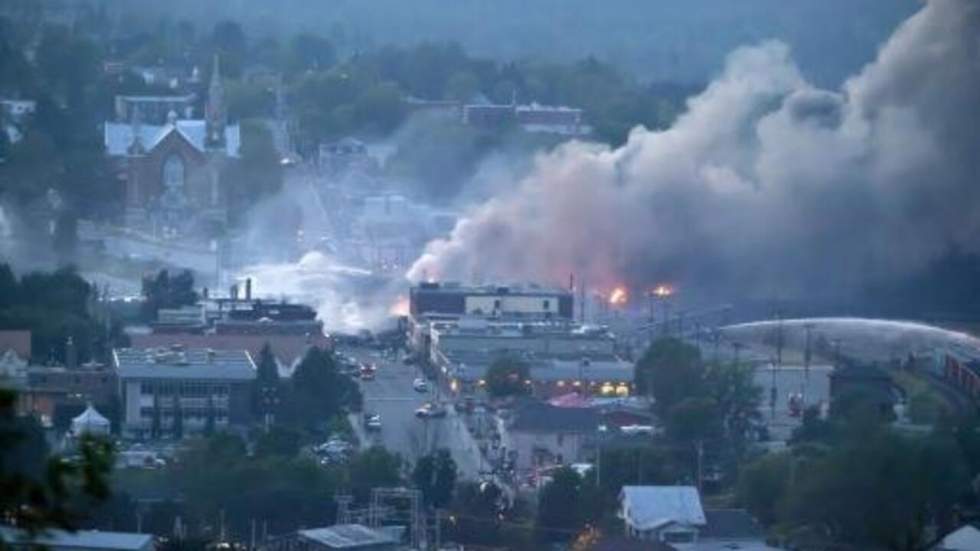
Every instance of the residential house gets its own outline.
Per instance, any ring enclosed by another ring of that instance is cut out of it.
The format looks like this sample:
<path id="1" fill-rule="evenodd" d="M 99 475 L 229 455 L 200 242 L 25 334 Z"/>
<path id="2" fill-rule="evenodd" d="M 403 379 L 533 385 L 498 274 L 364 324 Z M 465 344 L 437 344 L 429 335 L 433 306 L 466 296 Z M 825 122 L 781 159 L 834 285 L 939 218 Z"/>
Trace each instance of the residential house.
<path id="1" fill-rule="evenodd" d="M 943 537 L 939 544 L 934 547 L 932 551 L 980 551 L 980 531 L 974 526 L 969 524 L 960 527 L 952 532 Z"/>
<path id="2" fill-rule="evenodd" d="M 624 486 L 620 494 L 620 516 L 624 522 L 626 535 L 635 539 L 665 543 L 681 551 L 723 551 L 729 549 L 740 549 L 750 551 L 770 551 L 774 549 L 765 543 L 764 534 L 760 526 L 745 510 L 735 509 L 704 510 L 702 506 L 698 489 L 692 486 Z"/>
<path id="3" fill-rule="evenodd" d="M 590 408 L 562 408 L 539 402 L 528 402 L 516 408 L 501 440 L 514 462 L 517 474 L 530 474 L 541 469 L 561 464 L 570 464 L 589 460 L 594 452 L 594 444 L 599 424 L 598 414 Z"/>
<path id="4" fill-rule="evenodd" d="M 698 532 L 708 524 L 702 507 L 698 490 L 692 486 L 624 486 L 620 493 L 620 508 L 619 515 L 623 519 L 626 535 L 637 539 L 652 540 L 670 544 L 685 544 L 697 542 Z"/>

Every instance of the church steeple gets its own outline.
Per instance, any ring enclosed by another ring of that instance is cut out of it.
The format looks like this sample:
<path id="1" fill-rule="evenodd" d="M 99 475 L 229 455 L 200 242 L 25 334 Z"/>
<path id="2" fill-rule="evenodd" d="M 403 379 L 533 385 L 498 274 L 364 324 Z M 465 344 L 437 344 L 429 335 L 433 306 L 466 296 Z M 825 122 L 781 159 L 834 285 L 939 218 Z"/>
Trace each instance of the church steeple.
<path id="1" fill-rule="evenodd" d="M 220 74 L 219 56 L 215 53 L 208 95 L 205 111 L 206 127 L 205 147 L 209 149 L 223 149 L 225 145 L 225 129 L 227 122 L 227 116 L 224 103 L 224 93 L 222 81 Z"/>

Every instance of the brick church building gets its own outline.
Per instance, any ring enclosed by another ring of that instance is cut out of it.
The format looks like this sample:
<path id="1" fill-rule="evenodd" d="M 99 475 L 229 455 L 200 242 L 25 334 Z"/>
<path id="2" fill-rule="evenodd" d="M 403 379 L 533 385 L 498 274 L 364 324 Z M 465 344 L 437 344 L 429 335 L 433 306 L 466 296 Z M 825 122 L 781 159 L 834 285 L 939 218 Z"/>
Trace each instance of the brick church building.
<path id="1" fill-rule="evenodd" d="M 173 110 L 168 113 L 165 121 L 152 121 L 158 124 L 144 124 L 138 104 L 131 110 L 129 122 L 105 122 L 105 147 L 125 191 L 124 223 L 127 228 L 163 238 L 206 237 L 219 233 L 228 220 L 227 184 L 222 177 L 224 167 L 239 158 L 240 130 L 239 125 L 229 125 L 217 58 L 215 58 L 203 119 L 181 118 Z"/>

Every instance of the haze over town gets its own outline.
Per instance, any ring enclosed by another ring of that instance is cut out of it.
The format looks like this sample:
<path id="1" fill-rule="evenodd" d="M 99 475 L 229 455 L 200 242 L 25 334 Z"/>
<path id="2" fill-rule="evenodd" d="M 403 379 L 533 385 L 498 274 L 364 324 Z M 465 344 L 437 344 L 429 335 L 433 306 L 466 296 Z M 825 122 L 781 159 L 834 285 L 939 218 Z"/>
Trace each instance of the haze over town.
<path id="1" fill-rule="evenodd" d="M 131 551 L 397 549 L 980 550 L 978 397 L 980 393 L 980 191 L 980 6 L 971 0 L 781 2 L 769 0 L 455 2 L 285 1 L 1 0 L 0 16 L 0 547 Z"/>

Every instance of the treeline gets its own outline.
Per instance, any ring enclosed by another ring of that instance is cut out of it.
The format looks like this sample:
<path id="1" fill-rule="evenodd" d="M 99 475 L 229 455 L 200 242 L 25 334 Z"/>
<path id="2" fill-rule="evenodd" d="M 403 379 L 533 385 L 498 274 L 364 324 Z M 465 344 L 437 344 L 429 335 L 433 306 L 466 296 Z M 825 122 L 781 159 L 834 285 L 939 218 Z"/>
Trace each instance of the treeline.
<path id="1" fill-rule="evenodd" d="M 107 318 L 105 313 L 96 306 L 97 290 L 82 278 L 70 267 L 51 272 L 32 272 L 18 278 L 7 264 L 0 264 L 0 330 L 31 330 L 32 360 L 36 363 L 64 363 L 67 339 L 71 337 L 77 349 L 79 362 L 93 360 L 104 361 L 113 346 L 124 343 L 126 339 L 119 326 Z"/>

